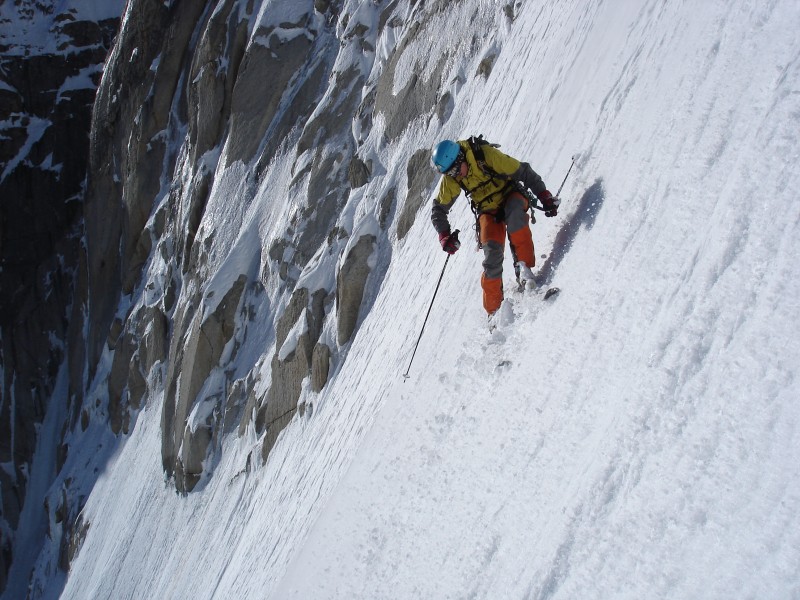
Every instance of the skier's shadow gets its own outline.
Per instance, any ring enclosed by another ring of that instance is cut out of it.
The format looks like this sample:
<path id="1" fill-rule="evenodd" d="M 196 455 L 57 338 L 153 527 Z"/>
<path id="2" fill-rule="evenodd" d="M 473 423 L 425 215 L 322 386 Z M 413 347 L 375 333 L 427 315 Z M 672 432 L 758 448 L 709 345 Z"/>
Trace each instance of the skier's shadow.
<path id="1" fill-rule="evenodd" d="M 592 229 L 604 199 L 604 191 L 601 178 L 598 178 L 584 193 L 579 202 L 577 209 L 562 226 L 555 238 L 552 251 L 539 270 L 535 277 L 538 286 L 549 286 L 558 267 L 570 249 L 581 228 Z"/>

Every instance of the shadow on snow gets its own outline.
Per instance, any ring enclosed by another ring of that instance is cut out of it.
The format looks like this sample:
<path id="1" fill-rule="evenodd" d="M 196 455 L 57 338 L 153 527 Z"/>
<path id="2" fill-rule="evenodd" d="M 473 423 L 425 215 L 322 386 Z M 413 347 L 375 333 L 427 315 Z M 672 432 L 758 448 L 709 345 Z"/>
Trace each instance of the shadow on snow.
<path id="1" fill-rule="evenodd" d="M 598 178 L 583 194 L 574 213 L 569 216 L 560 229 L 555 238 L 551 252 L 540 268 L 536 276 L 538 286 L 549 286 L 558 267 L 570 249 L 581 228 L 592 229 L 605 197 L 601 178 Z"/>

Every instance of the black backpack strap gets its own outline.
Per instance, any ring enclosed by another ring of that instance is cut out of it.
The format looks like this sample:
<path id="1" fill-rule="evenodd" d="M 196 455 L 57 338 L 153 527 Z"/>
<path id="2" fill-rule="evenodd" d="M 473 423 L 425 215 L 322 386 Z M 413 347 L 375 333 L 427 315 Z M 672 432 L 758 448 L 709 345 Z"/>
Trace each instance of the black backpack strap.
<path id="1" fill-rule="evenodd" d="M 499 147 L 499 144 L 493 144 L 484 139 L 482 133 L 478 136 L 472 136 L 468 139 L 468 143 L 478 165 L 483 172 L 491 177 L 506 181 L 513 179 L 510 175 L 498 173 L 486 164 L 485 153 L 484 155 L 483 146 L 488 145 L 495 147 Z"/>
<path id="2" fill-rule="evenodd" d="M 472 136 L 467 140 L 470 149 L 480 170 L 490 178 L 480 185 L 474 190 L 468 192 L 462 184 L 462 188 L 468 196 L 477 189 L 489 184 L 494 179 L 498 179 L 506 183 L 499 191 L 491 195 L 500 194 L 504 196 L 508 193 L 509 189 L 518 187 L 511 175 L 499 173 L 487 165 L 483 147 L 488 145 L 495 148 L 499 147 L 499 144 L 490 143 L 482 135 Z M 482 212 L 482 208 L 479 204 L 476 208 L 478 213 Z M 490 198 L 486 198 L 481 204 L 490 202 Z"/>

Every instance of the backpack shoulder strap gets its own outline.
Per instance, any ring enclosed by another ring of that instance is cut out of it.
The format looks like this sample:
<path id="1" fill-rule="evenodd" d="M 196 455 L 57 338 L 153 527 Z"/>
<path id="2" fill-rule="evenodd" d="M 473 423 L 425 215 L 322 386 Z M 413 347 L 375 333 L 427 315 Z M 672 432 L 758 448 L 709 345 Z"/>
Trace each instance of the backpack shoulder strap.
<path id="1" fill-rule="evenodd" d="M 468 143 L 478 166 L 483 172 L 491 177 L 507 181 L 511 179 L 510 175 L 498 173 L 486 164 L 485 153 L 484 155 L 483 147 L 487 145 L 496 148 L 500 146 L 500 144 L 494 144 L 483 138 L 482 133 L 478 136 L 472 136 L 468 139 Z"/>

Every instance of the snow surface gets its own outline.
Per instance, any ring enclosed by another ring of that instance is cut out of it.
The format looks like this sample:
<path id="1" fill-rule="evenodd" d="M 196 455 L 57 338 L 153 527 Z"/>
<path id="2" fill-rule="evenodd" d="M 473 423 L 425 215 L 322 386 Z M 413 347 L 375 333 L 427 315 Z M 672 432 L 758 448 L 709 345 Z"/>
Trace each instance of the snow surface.
<path id="1" fill-rule="evenodd" d="M 315 409 L 287 427 L 263 467 L 255 433 L 226 436 L 213 476 L 199 490 L 182 498 L 164 478 L 160 458 L 161 397 L 149 399 L 129 437 L 108 460 L 83 511 L 91 527 L 62 592 L 72 598 L 800 598 L 800 324 L 800 204 L 800 142 L 800 5 L 793 0 L 681 3 L 652 0 L 518 3 L 518 17 L 510 24 L 496 2 L 465 0 L 448 8 L 455 22 L 474 14 L 495 24 L 479 42 L 498 55 L 490 77 L 471 77 L 480 61 L 452 67 L 469 76 L 454 96 L 455 111 L 442 130 L 437 121 L 411 128 L 390 147 L 381 147 L 379 125 L 365 143 L 388 171 L 353 194 L 348 231 L 373 230 L 374 216 L 364 204 L 391 186 L 413 152 L 444 137 L 481 133 L 530 163 L 555 190 L 577 151 L 581 154 L 563 192 L 561 214 L 533 226 L 541 279 L 563 289 L 552 302 L 536 294 L 508 295 L 512 320 L 489 337 L 480 301 L 480 259 L 469 242 L 449 261 L 408 381 L 403 377 L 444 261 L 424 209 L 406 239 L 378 246 L 390 262 L 372 309 L 364 318 L 345 360 L 321 394 L 304 393 Z M 259 236 L 266 236 L 281 188 L 260 191 L 251 207 L 223 205 L 242 191 L 242 165 L 231 165 L 228 175 L 218 174 L 209 210 L 218 210 L 214 281 L 232 282 L 260 256 Z M 276 187 L 289 182 L 290 160 L 276 160 L 268 179 Z M 453 224 L 468 233 L 472 216 L 462 198 L 451 214 Z M 441 38 L 429 44 L 457 47 L 459 31 L 442 21 Z M 377 46 L 386 57 L 401 33 L 388 26 Z M 319 271 L 332 260 L 319 254 L 307 279 L 332 285 Z M 249 350 L 268 364 L 273 347 Z M 59 594 L 60 581 L 41 593 Z"/>
<path id="2" fill-rule="evenodd" d="M 27 136 L 25 141 L 16 155 L 5 163 L 5 167 L 0 175 L 0 184 L 22 163 L 26 160 L 32 148 L 44 135 L 46 131 L 51 124 L 49 120 L 33 116 L 23 116 L 16 113 L 6 120 L 0 121 L 0 133 L 10 126 L 18 126 L 25 127 Z"/>
<path id="3" fill-rule="evenodd" d="M 8 56 L 16 55 L 47 54 L 59 55 L 72 53 L 77 49 L 70 44 L 71 38 L 61 33 L 57 26 L 59 22 L 90 21 L 98 22 L 109 19 L 120 17 L 126 4 L 126 0 L 39 0 L 35 2 L 15 0 L 6 0 L 0 3 L 0 38 L 7 47 L 3 52 Z M 48 18 L 41 17 L 44 11 Z"/>

